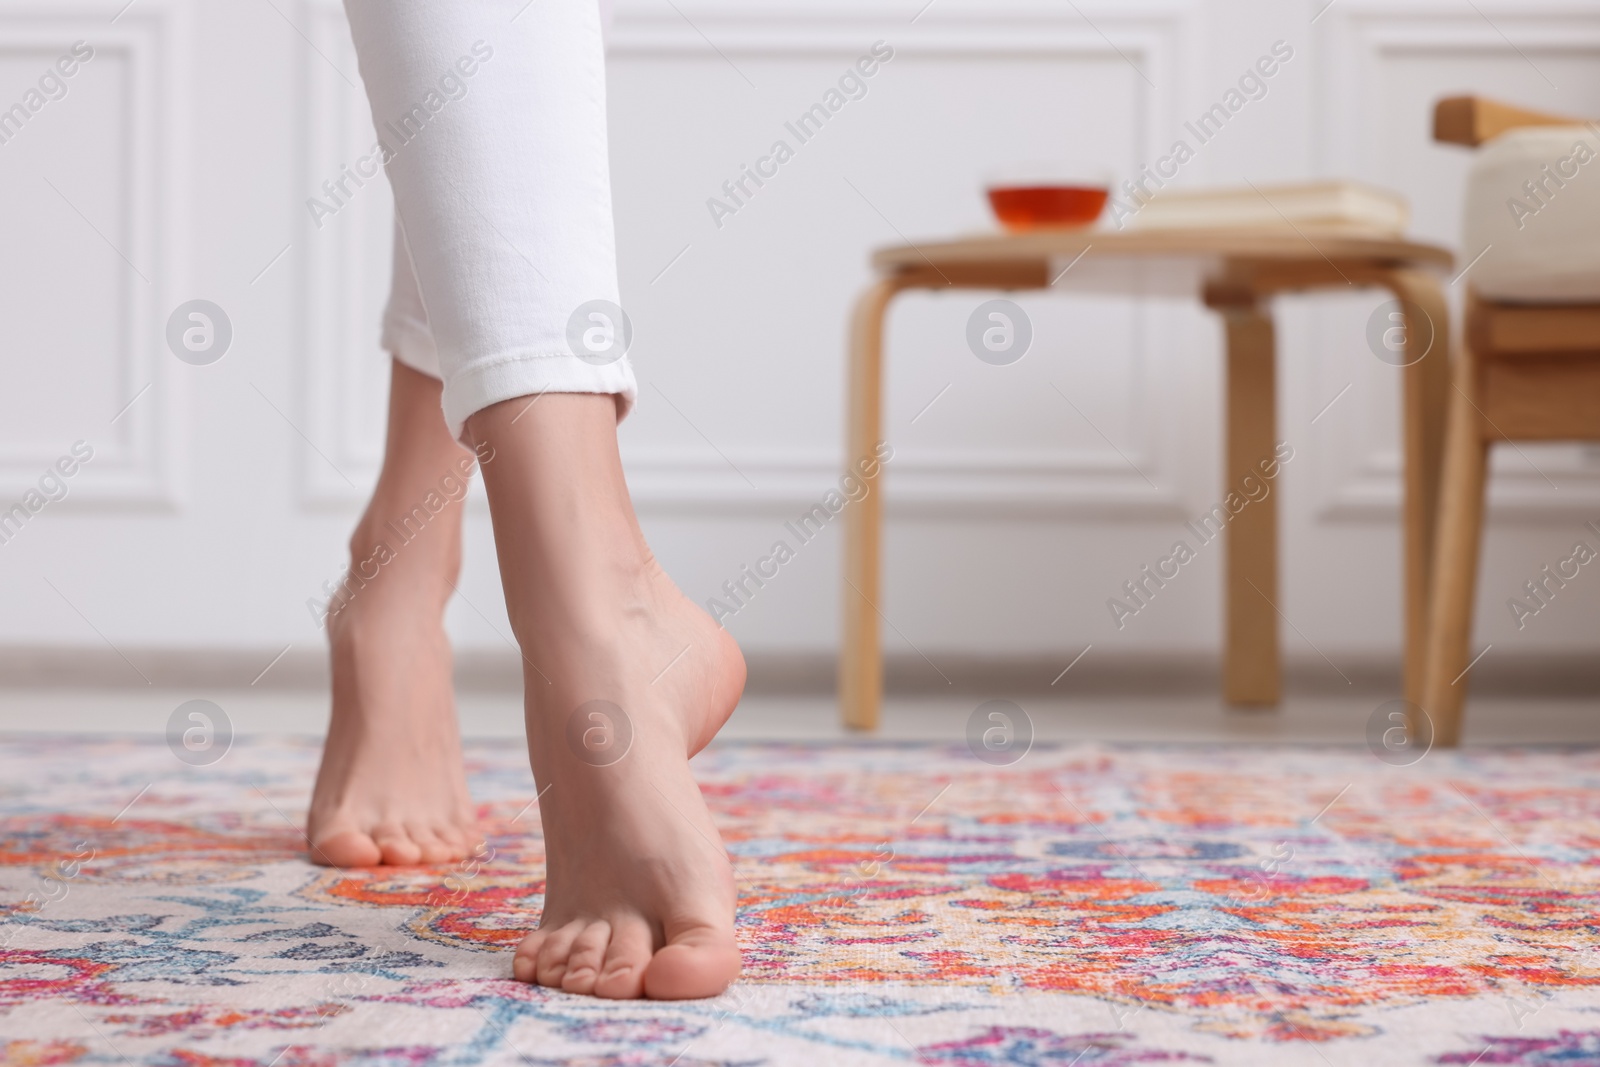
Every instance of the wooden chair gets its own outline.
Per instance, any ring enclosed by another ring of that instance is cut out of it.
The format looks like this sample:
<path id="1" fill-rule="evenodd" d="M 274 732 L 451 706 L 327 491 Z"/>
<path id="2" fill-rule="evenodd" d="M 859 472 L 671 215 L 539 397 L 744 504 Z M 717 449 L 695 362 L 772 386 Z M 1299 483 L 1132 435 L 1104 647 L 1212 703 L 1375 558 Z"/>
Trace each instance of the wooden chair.
<path id="1" fill-rule="evenodd" d="M 1500 441 L 1600 440 L 1600 304 L 1507 302 L 1488 298 L 1469 287 L 1448 412 L 1421 704 L 1432 721 L 1433 743 L 1448 746 L 1458 744 L 1471 653 L 1470 642 L 1482 533 L 1489 446 Z M 1434 140 L 1474 147 L 1508 130 L 1527 126 L 1584 125 L 1583 121 L 1529 111 L 1471 97 L 1440 100 L 1434 116 Z"/>

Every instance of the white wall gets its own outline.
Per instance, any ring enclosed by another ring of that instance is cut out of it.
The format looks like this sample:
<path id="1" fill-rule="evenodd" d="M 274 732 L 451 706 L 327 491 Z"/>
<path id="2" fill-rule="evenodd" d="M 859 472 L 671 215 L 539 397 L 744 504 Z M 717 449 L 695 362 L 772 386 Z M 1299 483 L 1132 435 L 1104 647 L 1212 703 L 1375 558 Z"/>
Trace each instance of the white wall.
<path id="1" fill-rule="evenodd" d="M 1428 142 L 1431 101 L 1467 89 L 1600 117 L 1600 3 L 1413 2 L 1237 0 L 1185 3 L 1085 3 L 886 0 L 830 7 L 763 1 L 624 3 L 612 37 L 611 132 L 624 299 L 634 322 L 642 403 L 622 431 L 631 481 L 659 557 L 693 597 L 707 598 L 832 483 L 840 457 L 844 321 L 873 247 L 989 227 L 977 182 L 989 167 L 1044 155 L 1097 159 L 1124 173 L 1155 157 L 1279 38 L 1295 57 L 1184 171 L 1184 182 L 1275 181 L 1345 174 L 1396 187 L 1413 200 L 1416 234 L 1454 245 L 1467 152 Z M 344 541 L 378 460 L 385 364 L 374 343 L 387 272 L 388 193 L 376 183 L 318 232 L 303 201 L 372 139 L 340 8 L 329 0 L 217 5 L 184 0 L 0 1 L 0 107 L 19 99 L 71 41 L 89 40 L 97 54 L 0 152 L 0 360 L 0 504 L 9 505 L 79 438 L 96 448 L 65 501 L 50 505 L 0 551 L 0 645 L 311 647 L 321 639 L 304 604 L 342 566 Z M 890 647 L 1016 654 L 1215 649 L 1218 642 L 1220 553 L 1206 555 L 1121 633 L 1113 629 L 1104 601 L 1219 494 L 1218 326 L 1189 305 L 1033 295 L 1019 297 L 1038 327 L 1033 353 L 1009 369 L 980 365 L 963 347 L 964 320 L 984 293 L 908 296 L 890 322 L 888 632 Z M 1399 635 L 1397 373 L 1367 352 L 1362 330 L 1380 292 L 1281 301 L 1281 435 L 1298 449 L 1282 479 L 1286 614 L 1329 656 L 1393 652 Z M 1504 601 L 1600 517 L 1600 453 L 1526 446 L 1499 457 L 1477 640 L 1513 650 L 1591 648 L 1600 632 L 1600 576 L 1587 575 L 1519 633 Z M 836 641 L 839 531 L 830 530 L 729 624 L 751 650 L 815 652 Z M 737 215 L 716 226 L 705 203 L 880 38 L 896 58 Z M 450 624 L 463 647 L 502 648 L 506 630 L 482 502 L 470 518 L 468 570 Z M 231 351 L 208 368 L 178 363 L 161 340 L 169 311 L 194 296 L 221 304 L 235 327 Z"/>

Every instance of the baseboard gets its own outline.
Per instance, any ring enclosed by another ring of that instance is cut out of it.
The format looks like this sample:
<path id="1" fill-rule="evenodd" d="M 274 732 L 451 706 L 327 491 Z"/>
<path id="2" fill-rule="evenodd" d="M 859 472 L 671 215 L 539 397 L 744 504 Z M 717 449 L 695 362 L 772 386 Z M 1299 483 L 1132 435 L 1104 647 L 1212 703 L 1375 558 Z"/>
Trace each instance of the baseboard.
<path id="1" fill-rule="evenodd" d="M 1074 663 L 1072 654 L 1003 657 L 956 653 L 888 655 L 885 662 L 885 690 L 893 696 L 984 695 L 1058 695 L 1062 697 L 1195 696 L 1216 694 L 1221 681 L 1216 657 L 1197 653 L 1103 653 L 1093 650 Z M 205 691 L 253 688 L 259 690 L 317 690 L 328 688 L 327 654 L 322 648 L 210 649 L 0 646 L 0 687 L 15 689 L 119 689 L 132 687 Z M 1494 652 L 1473 667 L 1468 681 L 1477 695 L 1580 697 L 1600 695 L 1600 657 L 1589 652 L 1537 653 Z M 1336 656 L 1337 669 L 1318 656 L 1285 658 L 1285 688 L 1290 694 L 1340 696 L 1397 693 L 1401 681 L 1397 658 L 1355 654 Z M 753 650 L 747 654 L 750 694 L 820 696 L 833 693 L 836 677 L 834 656 L 825 652 L 796 653 Z M 456 654 L 456 684 L 465 691 L 516 692 L 521 686 L 521 660 L 512 650 L 466 650 Z"/>

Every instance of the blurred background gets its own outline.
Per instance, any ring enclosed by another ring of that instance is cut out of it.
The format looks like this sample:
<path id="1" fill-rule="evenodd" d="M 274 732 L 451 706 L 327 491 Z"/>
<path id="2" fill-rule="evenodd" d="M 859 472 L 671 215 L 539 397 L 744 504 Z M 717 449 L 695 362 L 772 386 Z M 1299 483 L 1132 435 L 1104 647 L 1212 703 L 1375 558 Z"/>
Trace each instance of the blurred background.
<path id="1" fill-rule="evenodd" d="M 982 176 L 1019 161 L 1060 156 L 1103 164 L 1121 181 L 1161 155 L 1277 41 L 1293 55 L 1181 171 L 1180 186 L 1350 177 L 1398 190 L 1412 201 L 1412 235 L 1457 249 L 1468 151 L 1431 142 L 1432 103 L 1466 91 L 1567 114 L 1600 116 L 1600 2 L 1229 0 L 1135 3 L 866 0 L 849 4 L 623 2 L 610 35 L 610 135 L 624 305 L 632 320 L 641 402 L 620 431 L 631 487 L 659 559 L 690 596 L 704 604 L 837 481 L 843 453 L 844 346 L 849 309 L 875 247 L 994 229 Z M 388 281 L 391 199 L 379 179 L 318 221 L 306 206 L 375 140 L 341 6 L 331 0 L 0 2 L 0 108 L 22 100 L 55 58 L 83 40 L 94 57 L 0 146 L 0 361 L 0 508 L 19 500 L 80 440 L 94 449 L 67 489 L 0 547 L 0 667 L 10 690 L 85 689 L 150 695 L 163 720 L 176 694 L 295 689 L 312 708 L 325 670 L 316 606 L 347 563 L 345 545 L 380 459 L 388 364 L 376 341 Z M 888 325 L 885 617 L 892 692 L 1044 691 L 1073 658 L 1093 647 L 1054 692 L 1215 691 L 1223 556 L 1208 551 L 1120 631 L 1105 602 L 1221 495 L 1220 324 L 1196 303 L 1020 293 L 1036 334 L 1027 358 L 1001 368 L 971 358 L 964 325 L 984 293 L 903 296 Z M 1283 645 L 1299 692 L 1394 689 L 1398 675 L 1401 610 L 1397 369 L 1372 356 L 1366 319 L 1389 295 L 1375 290 L 1278 301 L 1281 437 L 1296 449 L 1281 477 Z M 1521 630 L 1506 601 L 1600 520 L 1600 447 L 1523 445 L 1496 451 L 1475 645 L 1494 644 L 1475 680 L 1593 693 L 1600 578 L 1586 572 Z M 727 623 L 750 657 L 754 692 L 813 694 L 825 719 L 839 631 L 840 524 L 833 524 Z M 474 487 L 464 575 L 449 617 L 465 688 L 513 693 L 517 677 L 481 488 Z M 759 157 L 877 41 L 893 53 L 848 103 L 730 215 L 709 205 Z M 232 325 L 226 356 L 204 367 L 175 360 L 163 338 L 170 313 L 194 298 L 215 302 Z M 70 719 L 66 702 L 8 696 L 0 727 L 38 727 Z"/>

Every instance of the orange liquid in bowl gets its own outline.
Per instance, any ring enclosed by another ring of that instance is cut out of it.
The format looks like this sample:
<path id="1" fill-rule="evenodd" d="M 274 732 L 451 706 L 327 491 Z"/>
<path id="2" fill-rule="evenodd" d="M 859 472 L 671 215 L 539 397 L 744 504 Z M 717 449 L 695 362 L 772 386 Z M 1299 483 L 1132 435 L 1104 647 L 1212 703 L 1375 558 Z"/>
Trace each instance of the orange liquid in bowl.
<path id="1" fill-rule="evenodd" d="M 1109 190 L 1104 187 L 1057 185 L 991 187 L 987 190 L 992 209 L 1003 226 L 1012 232 L 1053 227 L 1076 227 L 1089 225 L 1099 217 L 1107 202 Z"/>

